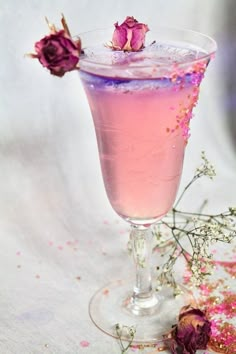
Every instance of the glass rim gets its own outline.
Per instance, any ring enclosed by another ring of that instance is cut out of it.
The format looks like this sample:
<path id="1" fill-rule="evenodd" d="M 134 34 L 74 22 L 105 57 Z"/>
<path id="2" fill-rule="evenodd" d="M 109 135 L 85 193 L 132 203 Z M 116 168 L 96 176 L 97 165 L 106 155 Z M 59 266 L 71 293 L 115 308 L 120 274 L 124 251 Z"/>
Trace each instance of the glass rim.
<path id="1" fill-rule="evenodd" d="M 189 40 L 179 38 L 178 42 L 194 45 L 191 41 L 191 37 L 196 39 L 204 40 L 209 48 L 207 51 L 203 46 L 197 45 L 198 49 L 203 51 L 198 57 L 194 58 L 178 63 L 177 64 L 178 68 L 183 68 L 190 65 L 193 65 L 199 62 L 210 59 L 216 53 L 217 49 L 217 44 L 215 40 L 210 36 L 199 31 L 177 27 L 161 26 L 157 26 L 147 32 L 147 37 L 153 34 L 160 34 L 164 32 L 167 33 L 188 35 L 189 36 Z M 89 58 L 82 54 L 80 57 L 80 64 L 82 64 L 82 71 L 84 66 L 89 65 L 91 69 L 93 67 L 104 69 L 107 69 L 113 67 L 119 68 L 119 64 L 115 65 L 115 64 L 101 62 L 98 60 L 93 60 Z M 106 28 L 100 28 L 80 33 L 79 36 L 81 39 L 83 46 L 83 39 L 86 40 L 86 36 L 91 36 L 92 34 L 105 33 L 105 31 L 111 31 L 111 39 L 115 27 L 108 27 Z M 157 62 L 158 66 L 161 70 L 169 70 L 173 63 L 169 63 Z M 150 68 L 150 64 L 138 65 L 133 64 L 129 69 L 131 70 L 136 69 L 141 69 Z M 173 35 L 173 38 L 168 38 L 169 42 L 177 42 Z M 85 49 L 93 45 L 92 43 L 84 47 L 81 47 Z M 162 43 L 165 41 L 157 38 L 156 41 Z M 98 44 L 97 37 L 93 42 L 94 44 Z M 143 50 L 132 52 L 133 53 L 141 53 Z M 122 65 L 120 65 L 120 70 L 122 70 Z M 115 50 L 114 52 L 123 52 Z M 108 37 L 107 43 L 109 43 L 109 39 Z M 104 41 L 104 46 L 106 43 Z M 149 45 L 152 43 L 150 41 Z M 147 45 L 143 48 L 147 47 L 148 43 Z"/>

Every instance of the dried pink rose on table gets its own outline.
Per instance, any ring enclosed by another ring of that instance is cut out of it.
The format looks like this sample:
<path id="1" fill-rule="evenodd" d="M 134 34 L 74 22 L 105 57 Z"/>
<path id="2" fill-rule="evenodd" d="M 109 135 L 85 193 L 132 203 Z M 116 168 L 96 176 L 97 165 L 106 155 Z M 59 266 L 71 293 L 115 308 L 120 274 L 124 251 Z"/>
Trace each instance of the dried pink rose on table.
<path id="1" fill-rule="evenodd" d="M 150 30 L 147 25 L 139 22 L 133 17 L 128 16 L 124 22 L 119 26 L 117 21 L 115 24 L 115 28 L 112 39 L 111 47 L 113 50 L 134 51 L 138 51 L 144 47 L 145 38 L 146 32 Z"/>
<path id="2" fill-rule="evenodd" d="M 50 70 L 51 74 L 57 76 L 62 77 L 65 73 L 76 69 L 79 61 L 79 57 L 81 50 L 81 43 L 80 39 L 72 40 L 66 22 L 63 16 L 61 21 L 64 29 L 60 30 L 56 30 L 55 26 L 49 24 L 50 29 L 51 33 L 43 38 L 39 41 L 35 43 L 35 48 L 36 54 L 31 54 L 31 57 L 38 59 L 43 66 Z"/>
<path id="3" fill-rule="evenodd" d="M 184 306 L 181 310 L 179 315 L 178 324 L 174 326 L 172 330 L 168 334 L 164 336 L 164 341 L 168 346 L 172 354 L 195 354 L 198 349 L 202 349 L 203 350 L 207 348 L 207 345 L 210 339 L 211 331 L 211 323 L 205 318 L 205 313 L 198 309 L 188 306 Z"/>

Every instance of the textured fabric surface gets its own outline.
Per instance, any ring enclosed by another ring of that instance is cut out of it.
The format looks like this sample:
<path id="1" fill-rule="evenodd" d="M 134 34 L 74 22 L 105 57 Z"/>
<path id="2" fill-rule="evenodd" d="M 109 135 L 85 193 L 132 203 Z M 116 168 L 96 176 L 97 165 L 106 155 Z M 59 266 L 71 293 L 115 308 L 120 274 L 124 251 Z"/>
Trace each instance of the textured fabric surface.
<path id="1" fill-rule="evenodd" d="M 133 15 L 150 26 L 156 23 L 199 30 L 212 36 L 217 40 L 219 47 L 216 58 L 210 65 L 202 86 L 199 104 L 192 122 L 192 134 L 186 153 L 181 189 L 189 179 L 200 160 L 200 151 L 204 150 L 212 163 L 216 166 L 217 176 L 214 182 L 206 180 L 198 183 L 191 193 L 184 201 L 184 207 L 194 210 L 205 198 L 209 198 L 208 210 L 212 212 L 222 211 L 228 206 L 236 204 L 236 79 L 235 66 L 236 4 L 234 0 L 189 0 L 123 1 L 105 0 L 101 1 L 25 0 L 18 2 L 11 0 L 6 1 L 0 0 L 1 39 L 0 94 L 0 239 L 0 354 L 30 354 L 121 353 L 116 341 L 103 334 L 91 323 L 88 313 L 88 301 L 96 290 L 110 280 L 123 277 L 132 271 L 127 254 L 128 226 L 112 210 L 106 197 L 101 176 L 94 131 L 89 108 L 77 73 L 72 73 L 61 79 L 51 76 L 35 61 L 24 57 L 25 53 L 32 51 L 34 43 L 48 32 L 43 16 L 58 24 L 61 11 L 65 14 L 73 34 L 97 28 L 109 26 L 118 20 L 122 21 L 126 15 Z"/>

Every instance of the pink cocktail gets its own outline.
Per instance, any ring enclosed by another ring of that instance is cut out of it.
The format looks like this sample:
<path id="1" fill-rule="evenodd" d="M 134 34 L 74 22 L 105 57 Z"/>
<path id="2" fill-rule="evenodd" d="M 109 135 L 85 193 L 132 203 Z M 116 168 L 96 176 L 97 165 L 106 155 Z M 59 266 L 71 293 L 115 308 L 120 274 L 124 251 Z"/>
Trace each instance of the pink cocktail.
<path id="1" fill-rule="evenodd" d="M 191 31 L 167 29 L 159 29 L 155 32 L 151 31 L 144 50 L 134 53 L 114 52 L 102 44 L 110 39 L 110 31 L 97 31 L 86 34 L 82 38 L 85 44 L 85 50 L 80 62 L 80 74 L 88 99 L 94 123 L 103 178 L 108 198 L 114 210 L 132 225 L 130 241 L 132 246 L 136 270 L 136 278 L 133 291 L 129 292 L 129 285 L 122 281 L 115 282 L 105 288 L 110 296 L 104 297 L 104 288 L 97 292 L 90 303 L 90 315 L 95 324 L 106 333 L 114 335 L 114 325 L 117 321 L 123 324 L 136 326 L 136 342 L 154 342 L 173 323 L 179 307 L 168 289 L 156 294 L 153 289 L 150 264 L 151 244 L 150 225 L 165 215 L 171 208 L 175 200 L 182 172 L 184 153 L 189 136 L 189 125 L 193 109 L 197 102 L 200 84 L 210 59 L 216 48 L 215 42 L 208 37 Z"/>
<path id="2" fill-rule="evenodd" d="M 196 102 L 201 75 L 200 73 L 196 84 L 196 73 L 176 80 L 163 78 L 157 79 L 149 79 L 129 80 L 98 77 L 90 74 L 82 74 L 82 79 L 84 83 L 93 116 L 97 136 L 100 159 L 104 182 L 108 197 L 113 208 L 119 215 L 135 223 L 141 224 L 155 221 L 167 213 L 172 206 L 176 195 L 182 171 L 184 152 L 188 136 L 188 126 L 193 106 Z"/>

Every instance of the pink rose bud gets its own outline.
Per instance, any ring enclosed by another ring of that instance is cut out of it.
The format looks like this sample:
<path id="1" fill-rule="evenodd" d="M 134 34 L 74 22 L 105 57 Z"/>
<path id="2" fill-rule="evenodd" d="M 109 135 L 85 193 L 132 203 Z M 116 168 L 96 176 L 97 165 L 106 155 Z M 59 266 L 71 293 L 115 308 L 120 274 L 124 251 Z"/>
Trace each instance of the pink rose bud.
<path id="1" fill-rule="evenodd" d="M 118 22 L 114 24 L 115 28 L 112 39 L 112 49 L 114 50 L 133 51 L 138 51 L 144 47 L 145 38 L 146 32 L 150 30 L 149 29 L 147 25 L 140 23 L 133 17 L 127 17 L 125 21 L 120 25 L 118 25 Z"/>
<path id="2" fill-rule="evenodd" d="M 43 38 L 39 41 L 35 43 L 35 48 L 36 54 L 32 56 L 38 59 L 43 66 L 50 70 L 51 74 L 61 77 L 67 72 L 75 69 L 77 64 L 79 60 L 79 56 L 81 48 L 80 40 L 74 42 L 68 34 L 67 34 L 65 30 L 61 30 L 53 33 Z"/>

